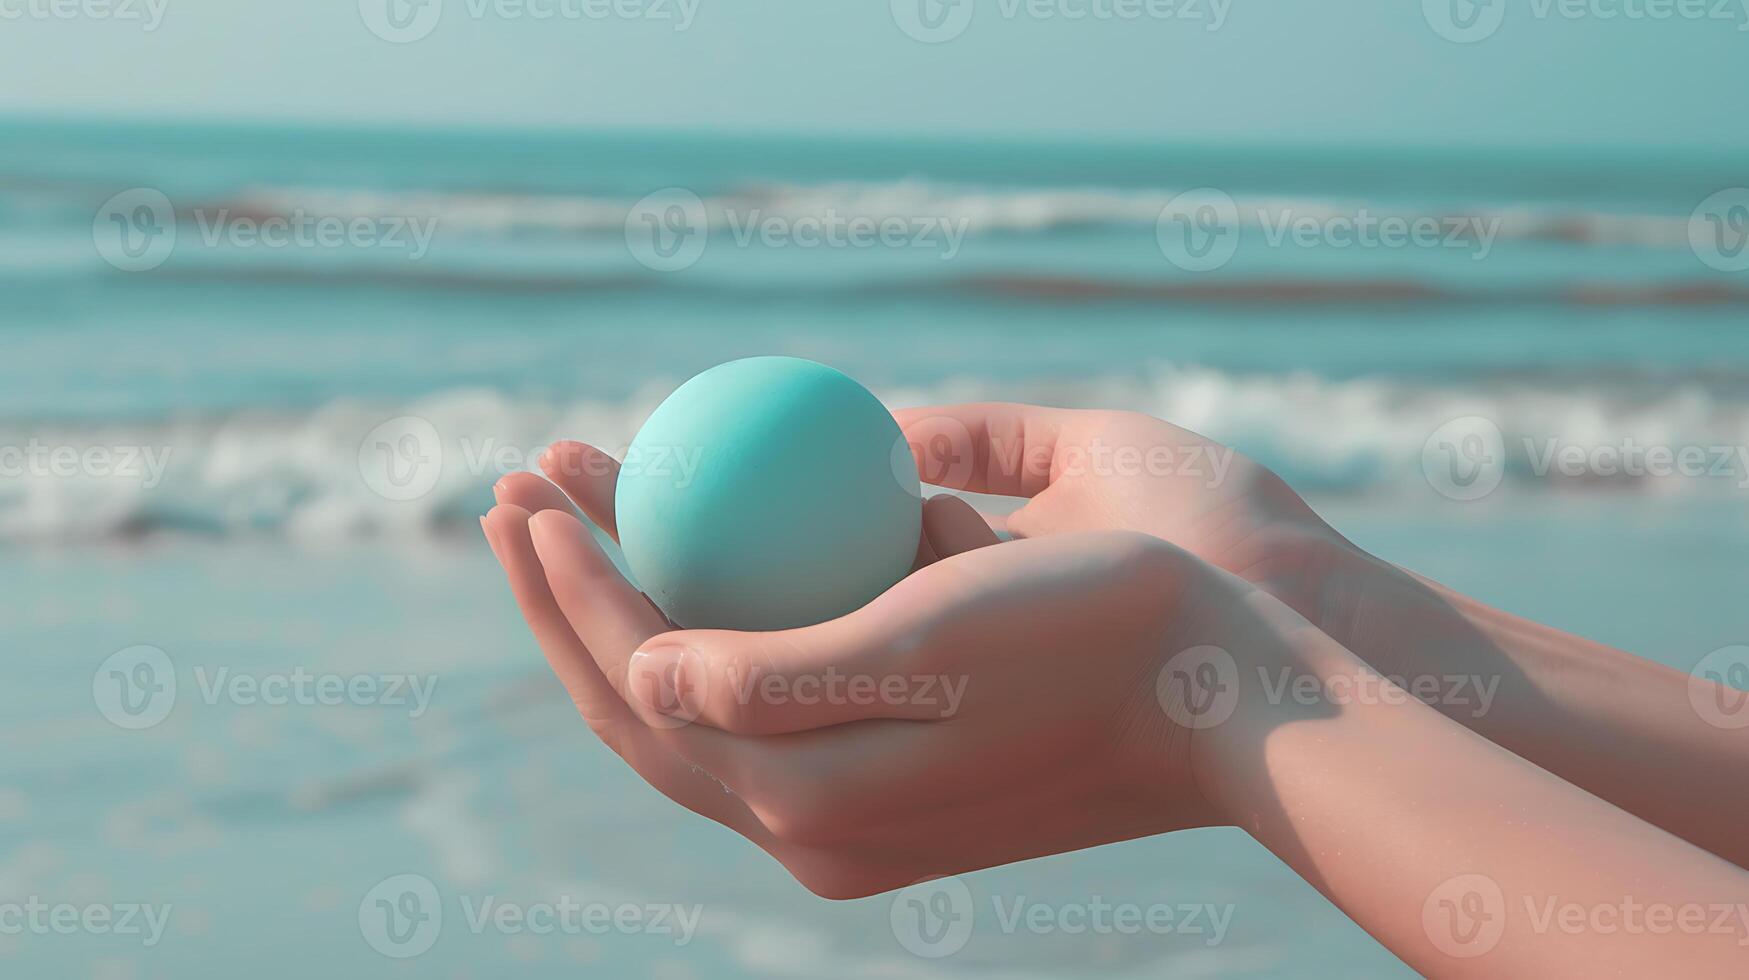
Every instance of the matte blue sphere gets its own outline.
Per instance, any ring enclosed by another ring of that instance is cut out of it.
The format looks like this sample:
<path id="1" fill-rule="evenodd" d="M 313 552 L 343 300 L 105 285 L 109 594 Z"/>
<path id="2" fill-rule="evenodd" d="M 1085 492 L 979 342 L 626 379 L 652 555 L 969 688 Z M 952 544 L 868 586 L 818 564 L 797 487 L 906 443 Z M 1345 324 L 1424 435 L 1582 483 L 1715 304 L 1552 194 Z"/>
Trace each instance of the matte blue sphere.
<path id="1" fill-rule="evenodd" d="M 909 573 L 921 534 L 921 493 L 915 466 L 898 424 L 876 397 L 845 374 L 824 365 L 791 357 L 757 357 L 721 364 L 685 382 L 654 411 L 630 446 L 616 486 L 616 516 L 623 553 L 636 584 L 680 627 L 770 630 L 811 625 L 844 615 L 867 603 Z"/>

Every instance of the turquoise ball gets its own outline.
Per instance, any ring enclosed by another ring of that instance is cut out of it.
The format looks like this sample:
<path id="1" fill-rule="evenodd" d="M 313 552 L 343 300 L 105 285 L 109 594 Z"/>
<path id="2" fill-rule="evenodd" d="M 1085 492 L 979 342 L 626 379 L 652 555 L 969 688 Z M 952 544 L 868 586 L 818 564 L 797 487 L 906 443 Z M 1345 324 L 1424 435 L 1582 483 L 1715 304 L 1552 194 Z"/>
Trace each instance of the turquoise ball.
<path id="1" fill-rule="evenodd" d="M 895 419 L 867 389 L 834 368 L 799 358 L 768 356 L 732 361 L 707 370 L 681 385 L 650 415 L 628 449 L 615 489 L 615 515 L 625 560 L 635 582 L 677 626 L 771 631 L 820 623 L 860 608 L 909 573 L 921 535 L 921 490 L 912 457 Z"/>

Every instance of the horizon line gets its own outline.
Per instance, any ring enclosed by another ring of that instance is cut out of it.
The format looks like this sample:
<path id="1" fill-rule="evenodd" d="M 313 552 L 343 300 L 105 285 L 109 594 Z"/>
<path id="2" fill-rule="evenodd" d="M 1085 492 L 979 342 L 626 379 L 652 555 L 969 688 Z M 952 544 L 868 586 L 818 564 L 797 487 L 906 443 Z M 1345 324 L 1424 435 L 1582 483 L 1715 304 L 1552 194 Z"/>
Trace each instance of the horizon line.
<path id="1" fill-rule="evenodd" d="M 107 126 L 134 130 L 167 127 L 228 131 L 320 131 L 378 136 L 383 138 L 485 134 L 533 139 L 629 137 L 667 139 L 766 140 L 796 142 L 902 143 L 953 145 L 1084 146 L 1140 151 L 1180 149 L 1320 153 L 1458 153 L 1475 156 L 1574 153 L 1604 153 L 1624 157 L 1692 153 L 1749 158 L 1749 145 L 1717 144 L 1667 144 L 1641 145 L 1593 142 L 1540 143 L 1439 141 L 1275 140 L 1213 135 L 1183 138 L 1161 138 L 1091 131 L 1046 133 L 860 129 L 818 130 L 765 127 L 701 126 L 670 127 L 638 124 L 497 122 L 471 119 L 448 121 L 403 118 L 387 120 L 291 116 L 274 119 L 224 114 L 125 114 L 0 109 L 0 126 L 85 128 Z"/>

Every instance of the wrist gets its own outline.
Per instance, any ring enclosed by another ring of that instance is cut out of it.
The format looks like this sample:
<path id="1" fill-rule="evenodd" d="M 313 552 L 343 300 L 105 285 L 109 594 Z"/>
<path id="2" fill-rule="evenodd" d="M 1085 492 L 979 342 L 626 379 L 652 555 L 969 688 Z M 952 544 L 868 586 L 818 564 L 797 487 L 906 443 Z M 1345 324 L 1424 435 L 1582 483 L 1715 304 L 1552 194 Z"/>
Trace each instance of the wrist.
<path id="1" fill-rule="evenodd" d="M 1479 605 L 1342 540 L 1323 566 L 1328 570 L 1317 584 L 1316 602 L 1307 617 L 1315 626 L 1382 674 L 1400 678 L 1438 675 L 1462 664 L 1464 649 L 1474 647 L 1476 630 L 1467 617 Z"/>
<path id="2" fill-rule="evenodd" d="M 1208 581 L 1187 595 L 1156 681 L 1157 706 L 1170 724 L 1165 750 L 1173 757 L 1153 760 L 1153 766 L 1174 766 L 1190 775 L 1188 781 L 1206 808 L 1210 824 L 1246 825 L 1268 787 L 1266 744 L 1275 732 L 1342 716 L 1344 704 L 1399 702 L 1401 694 L 1368 665 L 1271 594 L 1233 576 L 1211 570 Z"/>

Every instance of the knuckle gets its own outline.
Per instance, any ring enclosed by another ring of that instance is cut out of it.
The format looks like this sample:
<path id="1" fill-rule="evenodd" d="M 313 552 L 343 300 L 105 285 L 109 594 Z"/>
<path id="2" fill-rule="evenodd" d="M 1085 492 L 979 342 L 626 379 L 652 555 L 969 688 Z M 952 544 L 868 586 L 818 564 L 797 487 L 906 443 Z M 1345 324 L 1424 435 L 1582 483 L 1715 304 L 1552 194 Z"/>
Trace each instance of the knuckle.
<path id="1" fill-rule="evenodd" d="M 836 795 L 825 791 L 816 784 L 791 784 L 784 789 L 778 797 L 760 808 L 761 819 L 776 838 L 788 844 L 812 847 L 828 846 L 842 840 L 851 816 Z"/>
<path id="2" fill-rule="evenodd" d="M 807 857 L 791 856 L 779 860 L 795 880 L 815 896 L 823 899 L 839 901 L 863 898 L 883 890 L 881 886 L 867 882 L 863 876 L 841 866 L 836 862 L 811 855 Z"/>
<path id="3" fill-rule="evenodd" d="M 1120 575 L 1153 578 L 1165 577 L 1181 570 L 1188 558 L 1187 553 L 1177 546 L 1158 537 L 1140 533 L 1125 533 L 1116 547 L 1114 555 L 1115 569 Z"/>

